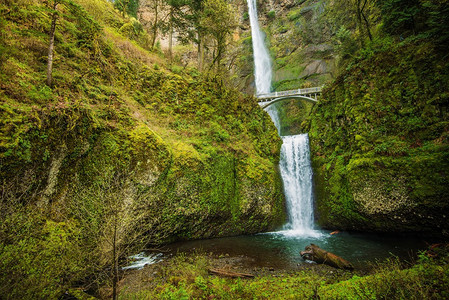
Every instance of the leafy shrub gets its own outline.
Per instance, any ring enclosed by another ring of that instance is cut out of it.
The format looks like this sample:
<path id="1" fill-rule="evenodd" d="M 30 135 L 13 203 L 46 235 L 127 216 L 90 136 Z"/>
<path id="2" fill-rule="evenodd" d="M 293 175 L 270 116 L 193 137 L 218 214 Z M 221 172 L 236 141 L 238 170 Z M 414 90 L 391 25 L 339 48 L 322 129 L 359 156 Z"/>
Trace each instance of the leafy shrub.
<path id="1" fill-rule="evenodd" d="M 81 259 L 79 243 L 79 231 L 73 221 L 61 222 L 56 222 L 43 219 L 41 215 L 34 212 L 21 211 L 10 215 L 2 219 L 0 250 L 0 269 L 3 273 L 0 277 L 0 290 L 3 295 L 7 295 L 12 299 L 55 299 L 59 297 L 77 280 L 83 276 L 84 263 Z"/>

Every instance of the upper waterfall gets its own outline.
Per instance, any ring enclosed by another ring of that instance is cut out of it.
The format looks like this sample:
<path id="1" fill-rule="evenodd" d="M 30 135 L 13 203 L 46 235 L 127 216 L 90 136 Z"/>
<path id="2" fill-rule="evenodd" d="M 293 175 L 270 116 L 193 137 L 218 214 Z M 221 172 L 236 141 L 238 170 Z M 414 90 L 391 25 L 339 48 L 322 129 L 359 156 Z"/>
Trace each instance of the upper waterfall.
<path id="1" fill-rule="evenodd" d="M 268 50 L 264 42 L 264 33 L 260 29 L 257 12 L 256 0 L 247 0 L 250 20 L 251 28 L 254 59 L 255 70 L 254 73 L 255 77 L 256 93 L 261 94 L 270 93 L 271 89 L 272 74 L 272 70 L 271 61 Z"/>

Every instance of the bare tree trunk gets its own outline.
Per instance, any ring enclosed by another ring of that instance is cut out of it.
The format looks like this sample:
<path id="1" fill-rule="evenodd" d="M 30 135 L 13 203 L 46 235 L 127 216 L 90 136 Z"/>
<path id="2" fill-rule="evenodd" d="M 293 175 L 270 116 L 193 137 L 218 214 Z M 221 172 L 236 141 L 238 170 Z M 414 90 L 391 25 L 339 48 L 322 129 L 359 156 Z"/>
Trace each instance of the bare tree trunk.
<path id="1" fill-rule="evenodd" d="M 218 74 L 220 72 L 221 58 L 222 60 L 223 51 L 222 47 L 218 46 L 217 49 L 217 53 L 216 57 L 215 54 L 213 55 L 214 57 L 213 61 L 209 69 L 210 70 L 212 69 L 215 64 L 217 66 L 216 70 Z"/>
<path id="2" fill-rule="evenodd" d="M 118 272 L 118 268 L 117 247 L 117 216 L 115 216 L 114 222 L 113 237 L 113 241 L 112 245 L 113 249 L 113 272 L 112 285 L 113 293 L 112 298 L 113 300 L 117 300 L 117 296 Z"/>
<path id="3" fill-rule="evenodd" d="M 357 24 L 357 26 L 360 32 L 360 34 L 362 37 L 360 39 L 361 46 L 364 47 L 363 31 L 362 22 L 362 17 L 360 5 L 361 4 L 361 0 L 357 0 L 355 5 L 356 5 Z"/>
<path id="4" fill-rule="evenodd" d="M 200 70 L 200 72 L 203 68 L 203 61 L 204 51 L 202 41 L 202 37 L 200 33 L 198 31 L 198 70 Z"/>
<path id="5" fill-rule="evenodd" d="M 170 20 L 169 37 L 169 58 L 171 62 L 173 55 L 172 49 L 173 47 L 173 31 L 172 20 L 172 16 L 170 16 Z"/>
<path id="6" fill-rule="evenodd" d="M 362 8 L 361 9 L 361 14 L 364 20 L 366 27 L 368 36 L 370 40 L 371 42 L 372 40 L 372 36 L 370 28 L 370 25 L 368 20 L 363 11 L 364 11 L 365 8 L 367 3 L 367 0 L 365 0 Z"/>
<path id="7" fill-rule="evenodd" d="M 152 33 L 153 33 L 151 49 L 154 50 L 157 35 L 158 17 L 158 11 L 159 9 L 158 0 L 156 0 L 154 4 L 154 22 L 152 28 Z"/>
<path id="8" fill-rule="evenodd" d="M 51 87 L 52 83 L 52 70 L 53 66 L 54 50 L 54 44 L 55 36 L 56 24 L 58 16 L 57 8 L 58 2 L 57 0 L 54 0 L 53 9 L 54 11 L 52 17 L 52 21 L 49 35 L 50 35 L 49 47 L 48 52 L 47 73 L 47 78 L 46 82 L 49 87 Z"/>

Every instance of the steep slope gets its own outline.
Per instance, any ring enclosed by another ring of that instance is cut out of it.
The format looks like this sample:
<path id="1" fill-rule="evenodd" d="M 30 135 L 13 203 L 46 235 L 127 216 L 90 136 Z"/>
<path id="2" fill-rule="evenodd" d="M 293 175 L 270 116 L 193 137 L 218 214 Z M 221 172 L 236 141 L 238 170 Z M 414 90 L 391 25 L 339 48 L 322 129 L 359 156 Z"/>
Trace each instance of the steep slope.
<path id="1" fill-rule="evenodd" d="M 51 88 L 45 84 L 46 59 L 52 11 L 43 0 L 22 0 L 1 2 L 0 112 L 1 116 L 0 147 L 1 217 L 0 224 L 0 268 L 5 276 L 0 278 L 0 293 L 15 298 L 56 298 L 75 282 L 82 283 L 85 278 L 93 286 L 104 283 L 109 275 L 103 272 L 120 258 L 147 245 L 177 240 L 252 233 L 271 229 L 284 221 L 283 195 L 277 168 L 280 142 L 269 116 L 259 108 L 254 99 L 226 88 L 218 76 L 199 74 L 196 70 L 166 65 L 163 58 L 142 48 L 145 43 L 145 35 L 137 21 L 121 17 L 106 0 L 61 1 L 57 8 L 58 18 L 55 47 L 54 82 Z"/>

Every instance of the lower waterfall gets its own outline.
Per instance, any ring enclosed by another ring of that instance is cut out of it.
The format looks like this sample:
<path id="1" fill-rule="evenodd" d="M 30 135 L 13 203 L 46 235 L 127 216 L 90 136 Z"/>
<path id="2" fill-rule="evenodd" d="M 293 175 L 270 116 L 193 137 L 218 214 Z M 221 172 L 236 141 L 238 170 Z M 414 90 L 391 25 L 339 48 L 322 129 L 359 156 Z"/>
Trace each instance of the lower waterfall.
<path id="1" fill-rule="evenodd" d="M 315 236 L 320 235 L 319 231 L 314 230 L 313 191 L 313 175 L 310 158 L 308 133 L 289 136 L 281 136 L 283 143 L 281 150 L 280 165 L 280 171 L 283 182 L 287 211 L 289 219 L 281 233 L 287 236 Z M 281 130 L 278 112 L 275 106 L 271 106 L 266 109 L 280 134 Z"/>
<path id="2" fill-rule="evenodd" d="M 284 234 L 289 235 L 315 235 L 319 233 L 314 230 L 313 193 L 312 170 L 310 160 L 308 134 L 299 134 L 301 135 L 286 136 L 282 137 L 283 143 L 281 150 L 280 166 L 280 170 L 284 186 L 284 191 L 289 219 L 288 223 L 285 226 Z"/>

